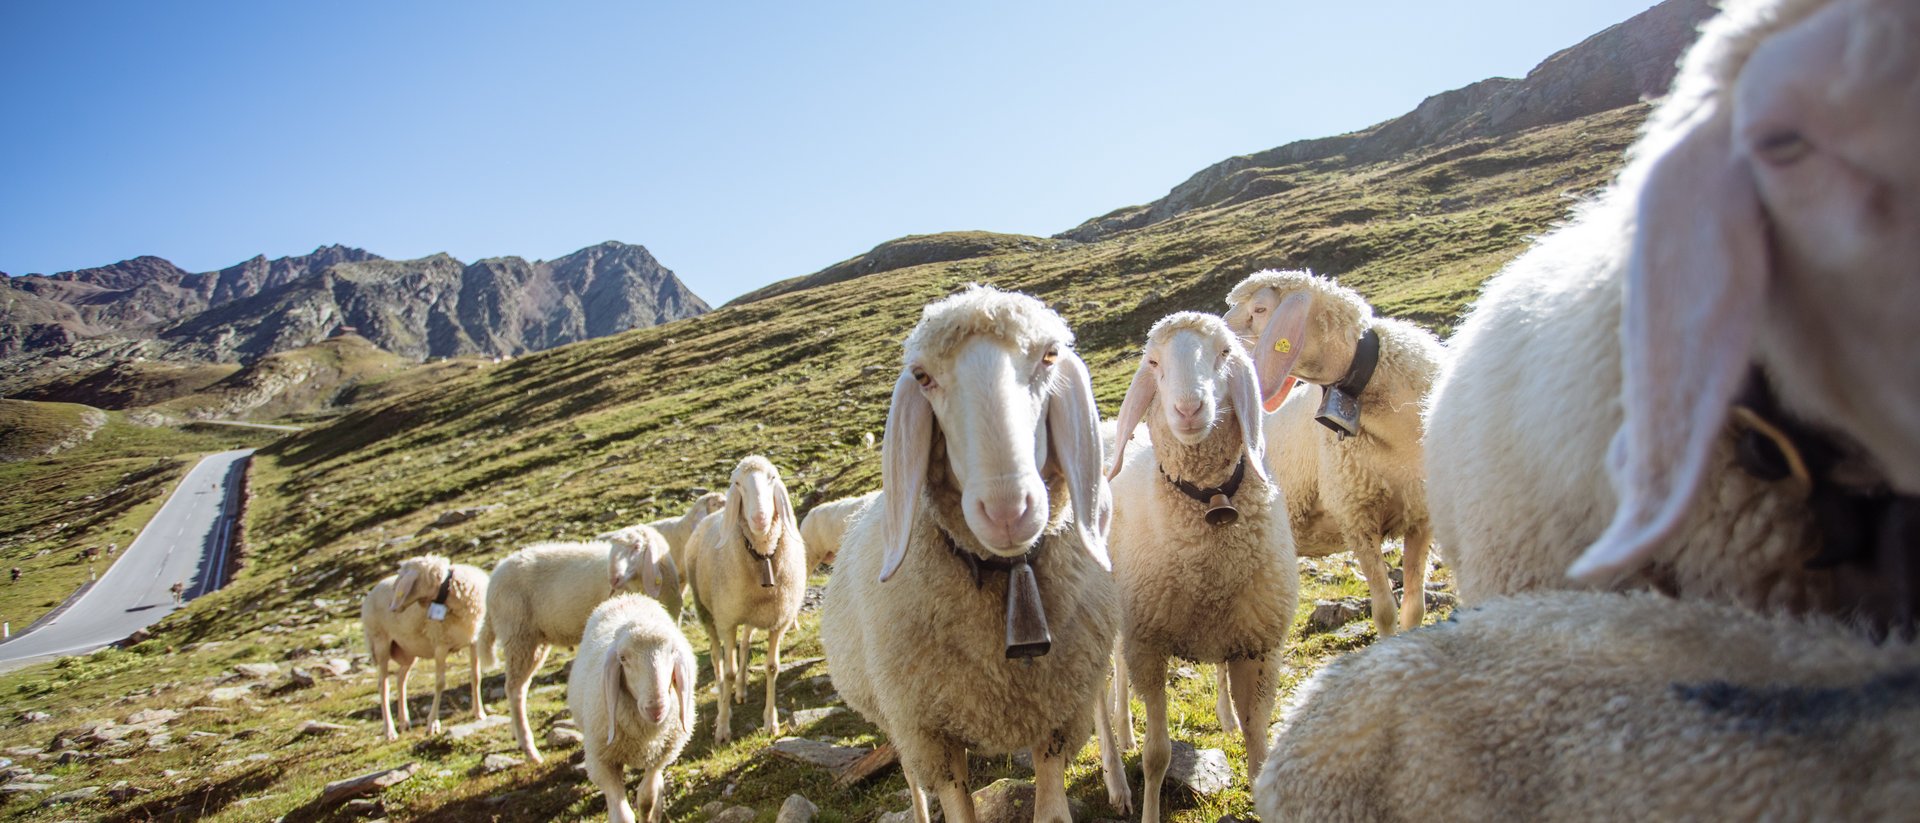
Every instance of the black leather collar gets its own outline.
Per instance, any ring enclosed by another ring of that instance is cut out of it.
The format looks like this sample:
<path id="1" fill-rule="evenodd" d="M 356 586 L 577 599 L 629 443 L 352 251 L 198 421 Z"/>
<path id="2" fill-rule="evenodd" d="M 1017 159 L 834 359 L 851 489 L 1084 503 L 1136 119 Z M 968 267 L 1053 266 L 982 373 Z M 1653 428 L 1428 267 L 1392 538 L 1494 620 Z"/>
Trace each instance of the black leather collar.
<path id="1" fill-rule="evenodd" d="M 949 531 L 942 527 L 938 527 L 948 550 L 968 567 L 976 588 L 981 588 L 984 583 L 984 575 L 989 571 L 1010 572 L 1017 566 L 1030 563 L 1037 558 L 1045 544 L 1046 540 L 1044 536 L 1025 554 L 1018 557 L 983 557 L 960 547 Z"/>
<path id="2" fill-rule="evenodd" d="M 1381 343 L 1377 331 L 1370 327 L 1359 337 L 1353 359 L 1345 375 L 1330 386 L 1346 393 L 1357 399 L 1369 383 L 1378 364 Z"/>
<path id="3" fill-rule="evenodd" d="M 450 596 L 450 585 L 454 575 L 454 570 L 450 567 L 439 588 L 436 597 L 432 602 L 436 605 L 445 606 Z"/>
<path id="4" fill-rule="evenodd" d="M 1227 481 L 1217 488 L 1203 488 L 1189 482 L 1175 478 L 1165 473 L 1164 466 L 1159 470 L 1167 481 L 1184 494 L 1204 504 L 1211 502 L 1216 494 L 1231 498 L 1236 494 L 1244 479 L 1246 464 L 1246 459 L 1244 453 L 1237 462 L 1233 472 Z"/>

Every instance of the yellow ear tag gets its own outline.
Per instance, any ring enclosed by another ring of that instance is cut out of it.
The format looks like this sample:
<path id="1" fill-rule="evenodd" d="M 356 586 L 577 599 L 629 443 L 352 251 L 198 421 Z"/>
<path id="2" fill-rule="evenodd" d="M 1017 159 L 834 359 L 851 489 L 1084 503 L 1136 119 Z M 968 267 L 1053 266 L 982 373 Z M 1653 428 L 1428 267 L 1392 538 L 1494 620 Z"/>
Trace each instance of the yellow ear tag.
<path id="1" fill-rule="evenodd" d="M 1285 338 L 1281 338 L 1275 343 L 1273 348 L 1276 352 L 1285 354 L 1290 352 L 1292 347 L 1290 340 Z"/>

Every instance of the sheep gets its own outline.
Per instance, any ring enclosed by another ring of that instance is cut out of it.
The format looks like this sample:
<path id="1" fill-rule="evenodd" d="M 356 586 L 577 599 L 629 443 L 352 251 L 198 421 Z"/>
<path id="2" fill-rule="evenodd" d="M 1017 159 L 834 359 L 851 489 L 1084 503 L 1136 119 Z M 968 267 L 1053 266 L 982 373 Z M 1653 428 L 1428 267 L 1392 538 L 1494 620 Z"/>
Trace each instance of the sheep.
<path id="1" fill-rule="evenodd" d="M 1160 820 L 1160 792 L 1171 757 L 1165 688 L 1168 657 L 1223 664 L 1227 672 L 1222 691 L 1243 734 L 1249 779 L 1258 772 L 1266 752 L 1265 732 L 1272 712 L 1282 649 L 1293 622 L 1298 587 L 1295 551 L 1286 506 L 1267 471 L 1259 382 L 1254 365 L 1224 321 L 1211 315 L 1180 311 L 1154 324 L 1118 416 L 1117 435 L 1129 437 L 1144 418 L 1153 445 L 1129 447 L 1116 456 L 1110 471 L 1115 510 L 1110 550 L 1122 605 L 1121 643 L 1127 679 L 1145 704 L 1147 736 L 1142 758 L 1142 823 Z M 1115 727 L 1131 729 L 1125 686 L 1116 691 Z M 1238 511 L 1237 519 L 1215 520 L 1220 502 Z"/>
<path id="2" fill-rule="evenodd" d="M 776 467 L 764 457 L 756 455 L 742 459 L 732 472 L 725 505 L 718 517 L 704 519 L 689 541 L 687 573 L 697 615 L 710 640 L 715 678 L 720 694 L 715 722 L 715 743 L 730 741 L 731 702 L 743 699 L 752 630 L 758 628 L 768 630 L 764 716 L 766 733 L 778 736 L 779 724 L 775 701 L 780 647 L 786 632 L 796 624 L 808 574 L 806 547 L 800 536 L 786 488 Z M 736 640 L 736 629 L 746 629 L 746 638 Z"/>
<path id="3" fill-rule="evenodd" d="M 1905 331 L 1912 305 L 1920 305 L 1920 232 L 1914 232 L 1920 160 L 1909 148 L 1920 132 L 1919 8 L 1890 0 L 1736 0 L 1706 25 L 1613 184 L 1494 278 L 1451 344 L 1453 363 L 1436 385 L 1427 413 L 1429 485 L 1436 537 L 1448 550 L 1465 601 L 1543 587 L 1643 588 L 1740 602 L 1756 608 L 1835 614 L 1881 627 L 1910 625 L 1920 587 L 1905 573 L 1920 470 L 1920 365 Z"/>
<path id="4" fill-rule="evenodd" d="M 652 823 L 665 820 L 661 794 L 663 769 L 677 758 L 691 737 L 695 719 L 695 661 L 692 647 L 659 602 L 637 594 L 621 594 L 599 604 L 588 619 L 568 678 L 568 707 L 583 733 L 584 765 L 589 778 L 604 794 L 610 822 L 633 823 L 637 818 L 625 790 L 624 769 L 631 766 L 645 772 L 639 795 L 640 817 Z"/>
<path id="5" fill-rule="evenodd" d="M 1677 601 L 1654 593 L 1542 591 L 1502 598 L 1456 612 L 1456 619 L 1385 641 L 1331 664 L 1298 689 L 1253 795 L 1262 821 L 1362 821 L 1446 818 L 1466 820 L 1908 820 L 1920 804 L 1920 744 L 1907 732 L 1920 724 L 1920 648 L 1904 643 L 1876 645 L 1837 621 L 1765 613 L 1710 600 Z M 1416 769 L 1392 770 L 1409 753 L 1447 753 Z"/>
<path id="6" fill-rule="evenodd" d="M 658 530 L 648 525 L 634 525 L 596 536 L 596 540 L 603 540 L 612 545 L 609 574 L 616 591 L 636 581 L 640 583 L 645 594 L 659 601 L 672 615 L 680 615 L 683 607 L 684 578 L 671 554 L 670 544 Z"/>
<path id="7" fill-rule="evenodd" d="M 497 642 L 504 653 L 508 705 L 519 747 L 532 763 L 543 762 L 528 722 L 526 706 L 527 688 L 553 646 L 572 647 L 579 644 L 593 608 L 611 596 L 630 590 L 673 601 L 673 611 L 677 614 L 679 582 L 667 554 L 664 538 L 647 526 L 635 526 L 618 532 L 627 543 L 606 541 L 533 543 L 497 562 L 488 583 L 486 616 L 480 635 L 480 646 L 492 650 Z M 664 562 L 656 564 L 644 560 L 650 556 Z"/>
<path id="8" fill-rule="evenodd" d="M 1359 293 L 1306 271 L 1264 271 L 1248 276 L 1230 291 L 1226 323 L 1268 363 L 1262 378 L 1277 412 L 1265 420 L 1269 467 L 1284 491 L 1298 554 L 1314 558 L 1352 551 L 1371 590 L 1373 623 L 1379 636 L 1390 636 L 1396 628 L 1396 609 L 1381 544 L 1384 539 L 1403 539 L 1403 596 L 1397 619 L 1399 629 L 1418 627 L 1424 618 L 1424 583 L 1431 535 L 1422 452 L 1421 404 L 1443 362 L 1443 348 L 1434 334 L 1408 322 L 1376 316 Z M 1376 363 L 1358 395 L 1360 426 L 1351 436 L 1342 436 L 1315 419 L 1327 387 L 1339 384 L 1356 366 L 1360 338 L 1369 331 L 1378 339 Z M 1295 379 L 1324 388 L 1288 393 L 1285 387 Z"/>
<path id="9" fill-rule="evenodd" d="M 1113 506 L 1101 469 L 1099 421 L 1085 364 L 1072 352 L 1073 335 L 1059 316 L 1031 297 L 975 285 L 928 305 L 906 341 L 882 443 L 883 494 L 849 526 L 823 606 L 820 632 L 834 685 L 849 705 L 882 730 L 897 750 L 909 784 L 914 823 L 928 821 L 927 791 L 934 791 L 948 822 L 975 819 L 967 787 L 967 754 L 1030 749 L 1036 777 L 1035 822 L 1066 823 L 1065 767 L 1095 726 L 1099 731 L 1109 801 L 1124 811 L 1126 786 L 1104 712 L 1097 711 L 1120 612 L 1104 544 Z M 1043 609 L 1051 644 L 1040 646 L 1033 605 Z"/>
<path id="10" fill-rule="evenodd" d="M 667 540 L 675 567 L 682 570 L 687 567 L 686 548 L 689 539 L 697 526 L 705 517 L 717 512 L 724 506 L 726 496 L 718 492 L 706 492 L 694 500 L 685 513 L 677 518 L 664 518 L 644 524 L 656 530 Z"/>
<path id="11" fill-rule="evenodd" d="M 815 506 L 801 521 L 800 531 L 809 551 L 808 567 L 810 571 L 834 560 L 850 519 L 880 495 L 876 490 L 859 496 L 839 499 Z"/>
<path id="12" fill-rule="evenodd" d="M 441 733 L 440 700 L 446 686 L 445 659 L 451 653 L 465 648 L 470 654 L 472 703 L 475 719 L 485 719 L 486 713 L 481 691 L 481 671 L 493 665 L 491 644 L 476 643 L 485 615 L 488 575 L 472 565 L 456 564 L 440 555 L 423 555 L 400 562 L 397 572 L 378 581 L 363 600 L 361 615 L 364 632 L 380 682 L 381 711 L 386 741 L 398 739 L 391 713 L 392 697 L 388 672 L 389 660 L 398 665 L 401 729 L 412 728 L 406 698 L 408 681 L 414 661 L 431 656 L 435 662 L 435 685 L 428 729 L 434 735 Z"/>

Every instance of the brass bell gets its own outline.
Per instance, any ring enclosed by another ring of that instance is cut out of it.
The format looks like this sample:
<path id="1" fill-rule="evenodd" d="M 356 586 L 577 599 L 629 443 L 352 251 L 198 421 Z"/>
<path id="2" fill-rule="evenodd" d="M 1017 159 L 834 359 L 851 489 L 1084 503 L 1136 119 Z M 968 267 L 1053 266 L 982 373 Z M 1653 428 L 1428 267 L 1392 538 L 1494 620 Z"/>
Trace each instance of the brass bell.
<path id="1" fill-rule="evenodd" d="M 1214 526 L 1226 526 L 1237 522 L 1238 513 L 1227 495 L 1220 493 L 1214 493 L 1209 501 L 1205 517 L 1206 522 Z"/>
<path id="2" fill-rule="evenodd" d="M 759 563 L 758 568 L 761 587 L 770 588 L 775 586 L 775 578 L 772 560 L 771 556 L 759 557 Z"/>
<path id="3" fill-rule="evenodd" d="M 1051 636 L 1036 578 L 1028 562 L 1017 562 L 1009 571 L 1006 599 L 1006 657 L 1012 659 L 1045 656 L 1051 649 Z"/>

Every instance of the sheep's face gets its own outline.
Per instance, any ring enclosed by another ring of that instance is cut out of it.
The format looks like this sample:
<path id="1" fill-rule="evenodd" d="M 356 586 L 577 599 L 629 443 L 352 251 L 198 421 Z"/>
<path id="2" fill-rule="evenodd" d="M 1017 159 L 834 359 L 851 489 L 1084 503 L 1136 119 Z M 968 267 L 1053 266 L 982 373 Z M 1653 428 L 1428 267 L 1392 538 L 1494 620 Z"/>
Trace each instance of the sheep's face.
<path id="1" fill-rule="evenodd" d="M 1836 0 L 1795 20 L 1737 8 L 1705 28 L 1702 43 L 1689 52 L 1673 95 L 1655 113 L 1618 190 L 1636 210 L 1624 280 L 1621 329 L 1622 420 L 1606 460 L 1620 502 L 1609 528 L 1568 571 L 1576 579 L 1603 584 L 1636 567 L 1680 525 L 1704 482 L 1732 400 L 1756 361 L 1764 368 L 1782 402 L 1798 416 L 1850 437 L 1875 459 L 1896 491 L 1920 494 L 1920 364 L 1907 333 L 1920 298 L 1920 112 L 1920 7 L 1909 0 Z M 1742 44 L 1758 39 L 1742 60 Z"/>
<path id="2" fill-rule="evenodd" d="M 764 538 L 771 536 L 778 514 L 775 502 L 775 482 L 765 472 L 751 471 L 743 474 L 734 484 L 741 508 L 741 521 L 754 536 Z"/>
<path id="3" fill-rule="evenodd" d="M 960 491 L 963 517 L 976 542 L 994 555 L 1016 556 L 1030 549 L 1051 520 L 1051 498 L 1041 470 L 1054 460 L 1069 490 L 1080 547 L 1103 568 L 1110 567 L 1104 543 L 1112 509 L 1111 496 L 1100 472 L 1101 448 L 1090 378 L 1083 362 L 1071 351 L 1072 335 L 1061 318 L 1031 297 L 975 286 L 928 306 L 907 342 L 907 354 L 892 394 L 882 450 L 885 550 L 879 580 L 888 581 L 904 560 L 925 488 L 936 430 L 943 435 L 948 469 Z"/>
<path id="4" fill-rule="evenodd" d="M 1783 386 L 1782 397 L 1805 416 L 1830 423 L 1859 439 L 1908 492 L 1920 492 L 1920 362 L 1908 333 L 1920 308 L 1920 114 L 1920 8 L 1910 2 L 1866 1 L 1835 3 L 1760 45 L 1742 70 L 1733 93 L 1735 150 L 1746 153 L 1770 231 L 1774 288 L 1759 341 L 1763 360 Z"/>
<path id="5" fill-rule="evenodd" d="M 1307 319 L 1315 304 L 1311 290 L 1299 287 L 1262 286 L 1254 289 L 1235 288 L 1224 322 L 1255 363 L 1265 410 L 1276 410 L 1293 386 L 1295 371 L 1326 382 L 1329 370 L 1323 346 L 1307 332 Z M 1249 277 L 1250 281 L 1267 275 L 1262 273 Z"/>
<path id="6" fill-rule="evenodd" d="M 657 599 L 661 593 L 661 582 L 658 566 L 661 556 L 665 554 L 664 541 L 655 534 L 640 532 L 626 532 L 610 538 L 609 567 L 610 590 L 614 593 L 630 590 L 640 591 Z"/>
<path id="7" fill-rule="evenodd" d="M 445 562 L 436 563 L 428 558 L 411 558 L 400 565 L 395 579 L 390 606 L 391 612 L 399 612 L 415 604 L 429 602 L 437 596 L 439 584 L 445 579 L 447 568 Z"/>
<path id="8" fill-rule="evenodd" d="M 693 720 L 693 662 L 675 649 L 648 642 L 623 628 L 616 636 L 603 667 L 602 692 L 606 701 L 607 743 L 614 743 L 619 704 L 624 700 L 631 700 L 640 718 L 650 725 L 656 726 L 666 721 L 669 709 L 679 709 L 679 722 L 690 730 Z"/>
<path id="9" fill-rule="evenodd" d="M 1008 556 L 1022 554 L 1037 540 L 1050 518 L 1049 494 L 1039 472 L 1046 459 L 1047 437 L 1045 427 L 1047 401 L 1051 394 L 1059 351 L 1058 341 L 1044 340 L 1024 349 L 992 337 L 974 336 L 948 358 L 923 358 L 908 368 L 946 438 L 948 465 L 961 491 L 965 521 L 977 540 L 990 551 Z"/>
<path id="10" fill-rule="evenodd" d="M 725 503 L 720 512 L 725 519 L 723 526 L 728 534 L 741 533 L 751 536 L 754 541 L 777 552 L 780 536 L 797 528 L 786 489 L 777 469 L 771 462 L 760 456 L 748 456 L 737 465 L 730 481 Z"/>
<path id="11" fill-rule="evenodd" d="M 1210 437 L 1229 411 L 1234 411 L 1254 473 L 1264 478 L 1264 441 L 1262 432 L 1258 382 L 1253 365 L 1224 321 L 1211 315 L 1185 311 L 1163 318 L 1150 330 L 1140 363 L 1117 418 L 1117 436 L 1123 443 L 1147 414 L 1156 413 L 1174 440 L 1186 445 L 1198 445 Z M 1119 473 L 1125 458 L 1125 447 L 1117 449 L 1110 477 Z"/>

